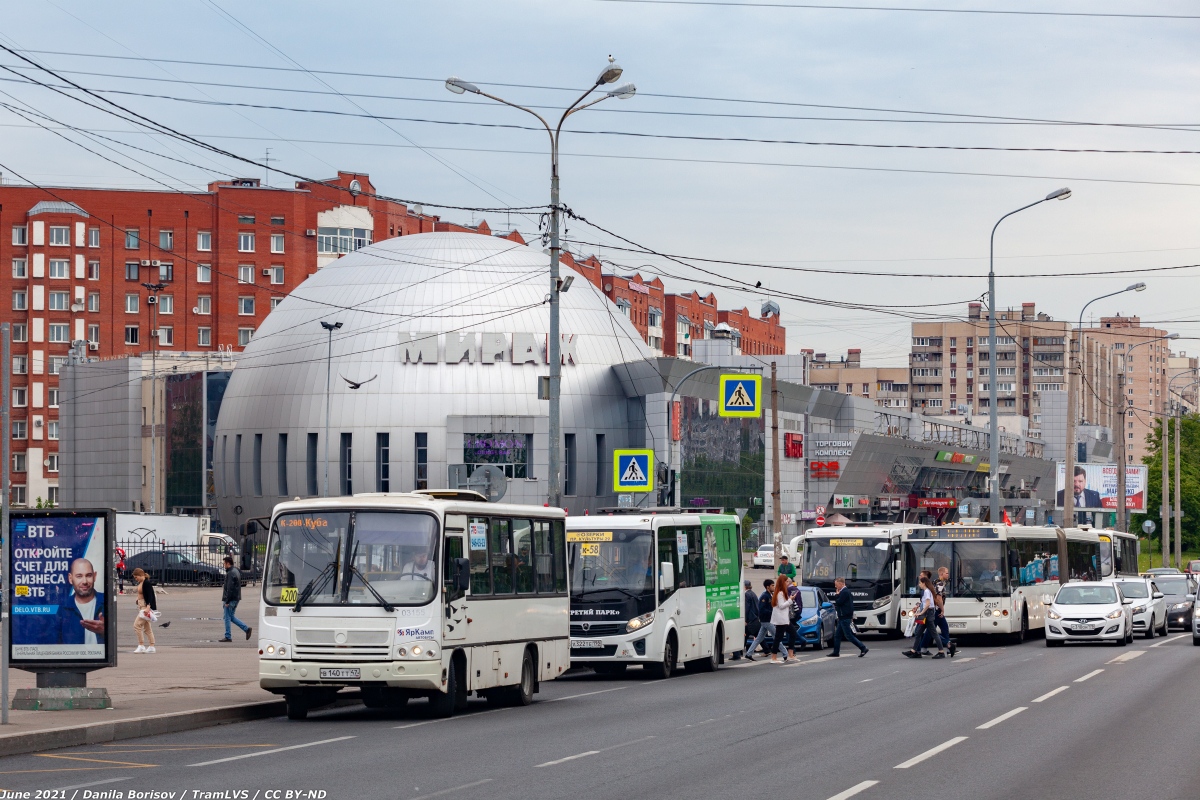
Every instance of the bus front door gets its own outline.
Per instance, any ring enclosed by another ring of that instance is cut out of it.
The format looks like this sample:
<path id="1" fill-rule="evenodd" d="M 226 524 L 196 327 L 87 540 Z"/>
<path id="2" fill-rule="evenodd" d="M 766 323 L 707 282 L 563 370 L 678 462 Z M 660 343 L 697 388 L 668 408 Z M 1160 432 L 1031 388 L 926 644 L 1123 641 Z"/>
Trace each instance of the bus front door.
<path id="1" fill-rule="evenodd" d="M 451 642 L 465 639 L 467 632 L 467 594 L 456 586 L 454 569 L 458 559 L 464 556 L 464 536 L 466 524 L 465 517 L 448 517 L 443 552 L 443 597 L 444 601 L 443 642 Z M 456 520 L 461 520 L 461 528 L 451 527 Z"/>

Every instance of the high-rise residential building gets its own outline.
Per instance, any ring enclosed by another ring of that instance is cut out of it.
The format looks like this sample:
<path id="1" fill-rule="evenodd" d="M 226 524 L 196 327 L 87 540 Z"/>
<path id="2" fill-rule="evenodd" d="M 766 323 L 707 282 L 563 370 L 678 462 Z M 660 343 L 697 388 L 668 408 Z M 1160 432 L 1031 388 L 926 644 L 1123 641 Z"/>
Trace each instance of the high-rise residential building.
<path id="1" fill-rule="evenodd" d="M 861 362 L 861 348 L 849 349 L 846 356 L 836 361 L 828 360 L 826 353 L 816 353 L 811 349 L 801 351 L 809 355 L 809 384 L 816 388 L 829 390 L 874 400 L 879 407 L 909 410 L 909 369 L 905 367 L 862 367 Z"/>
<path id="2" fill-rule="evenodd" d="M 1198 408 L 1198 397 L 1200 386 L 1193 382 L 1200 379 L 1200 358 L 1193 356 L 1188 356 L 1185 350 L 1169 355 L 1168 364 L 1168 383 L 1173 380 L 1175 385 L 1171 389 L 1171 397 L 1177 402 L 1181 402 L 1185 412 L 1190 413 L 1195 412 Z M 1190 376 L 1191 380 L 1184 377 L 1175 378 L 1181 375 Z"/>

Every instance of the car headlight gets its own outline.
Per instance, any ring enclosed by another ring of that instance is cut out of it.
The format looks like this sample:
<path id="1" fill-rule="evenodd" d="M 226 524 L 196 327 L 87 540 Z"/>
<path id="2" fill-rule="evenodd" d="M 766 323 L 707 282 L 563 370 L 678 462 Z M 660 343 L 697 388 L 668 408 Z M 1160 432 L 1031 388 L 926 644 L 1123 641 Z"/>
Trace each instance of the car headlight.
<path id="1" fill-rule="evenodd" d="M 1185 610 L 1189 604 L 1185 602 L 1183 603 L 1179 603 L 1172 605 L 1172 610 Z"/>
<path id="2" fill-rule="evenodd" d="M 1133 611 L 1135 614 L 1139 614 L 1145 612 L 1147 608 L 1147 606 L 1143 604 L 1143 605 L 1134 606 Z"/>
<path id="3" fill-rule="evenodd" d="M 884 606 L 888 605 L 891 601 L 891 597 L 882 597 L 876 599 L 873 603 L 873 608 L 877 609 Z"/>
<path id="4" fill-rule="evenodd" d="M 649 625 L 654 620 L 654 613 L 650 612 L 629 620 L 626 627 L 627 632 L 633 632 L 641 629 Z"/>
<path id="5" fill-rule="evenodd" d="M 1062 619 L 1062 615 L 1052 608 L 1047 613 L 1047 618 L 1057 620 Z"/>
<path id="6" fill-rule="evenodd" d="M 819 622 L 819 618 L 816 616 L 815 616 L 800 620 L 798 624 L 800 628 L 815 627 Z"/>
<path id="7" fill-rule="evenodd" d="M 1119 619 L 1124 616 L 1124 609 L 1116 609 L 1106 615 L 1106 618 L 1111 619 Z"/>

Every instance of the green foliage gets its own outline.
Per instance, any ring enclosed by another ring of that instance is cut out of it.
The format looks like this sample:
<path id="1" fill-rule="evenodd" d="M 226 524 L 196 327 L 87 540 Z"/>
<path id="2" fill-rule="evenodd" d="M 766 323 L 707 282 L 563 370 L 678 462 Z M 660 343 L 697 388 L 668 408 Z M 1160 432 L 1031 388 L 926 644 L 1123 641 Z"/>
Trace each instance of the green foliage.
<path id="1" fill-rule="evenodd" d="M 1200 548 L 1200 415 L 1190 414 L 1182 417 L 1182 437 L 1180 441 L 1180 460 L 1182 464 L 1180 479 L 1181 512 L 1183 516 L 1183 550 L 1194 550 Z M 1158 527 L 1153 537 L 1157 551 L 1161 553 L 1161 537 L 1167 521 L 1161 515 L 1162 481 L 1162 426 L 1160 421 L 1146 439 L 1153 449 L 1142 461 L 1148 466 L 1147 513 L 1131 515 L 1130 530 L 1141 533 L 1142 522 L 1148 518 Z M 1168 457 L 1172 511 L 1175 503 L 1174 495 L 1175 447 L 1176 426 L 1172 420 L 1170 450 Z"/>

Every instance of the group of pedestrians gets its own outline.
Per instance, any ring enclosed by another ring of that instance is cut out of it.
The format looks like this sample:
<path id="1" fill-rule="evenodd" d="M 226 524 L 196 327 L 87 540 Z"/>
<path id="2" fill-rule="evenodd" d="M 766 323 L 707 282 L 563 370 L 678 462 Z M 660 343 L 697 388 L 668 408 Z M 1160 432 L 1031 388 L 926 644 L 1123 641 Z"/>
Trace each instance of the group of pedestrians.
<path id="1" fill-rule="evenodd" d="M 132 574 L 135 585 L 134 593 L 137 610 L 133 626 L 138 642 L 134 653 L 157 653 L 153 624 L 159 617 L 154 585 L 148 574 L 141 568 L 135 568 Z M 241 629 L 248 641 L 252 635 L 254 629 L 236 617 L 236 610 L 241 598 L 241 575 L 230 556 L 225 556 L 224 563 L 226 572 L 222 593 L 224 636 L 219 642 L 231 642 L 231 624 Z M 160 627 L 167 627 L 170 623 L 166 622 Z"/>
<path id="2" fill-rule="evenodd" d="M 747 636 L 754 638 L 744 652 L 745 659 L 752 661 L 759 646 L 770 636 L 775 650 L 771 655 L 771 662 L 776 662 L 781 654 L 785 663 L 794 658 L 797 641 L 797 624 L 801 611 L 797 596 L 800 590 L 794 580 L 794 567 L 783 556 L 776 580 L 764 579 L 764 592 L 756 597 L 750 580 L 744 581 L 745 593 L 744 600 Z M 865 656 L 870 651 L 853 632 L 853 596 L 841 577 L 835 581 L 834 603 L 837 619 L 832 650 L 826 657 L 839 657 L 843 639 L 859 648 L 859 657 Z"/>
<path id="3" fill-rule="evenodd" d="M 920 574 L 921 598 L 920 603 L 914 611 L 915 619 L 913 647 L 902 652 L 907 657 L 916 659 L 929 654 L 936 659 L 945 659 L 948 652 L 951 658 L 957 653 L 957 643 L 950 637 L 948 624 L 944 611 L 945 592 L 949 581 L 949 570 L 945 566 L 938 569 L 938 579 L 934 580 L 930 570 L 922 570 Z M 930 644 L 936 645 L 937 653 L 933 655 L 928 649 Z"/>

